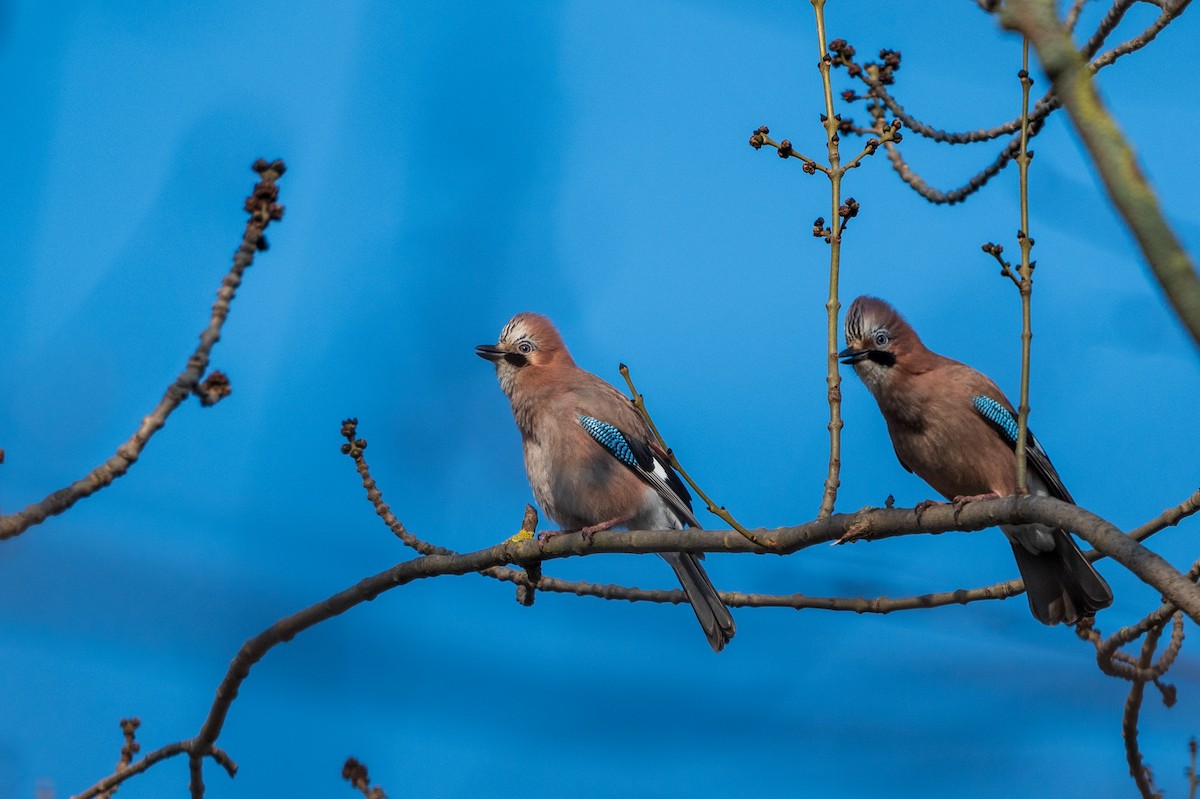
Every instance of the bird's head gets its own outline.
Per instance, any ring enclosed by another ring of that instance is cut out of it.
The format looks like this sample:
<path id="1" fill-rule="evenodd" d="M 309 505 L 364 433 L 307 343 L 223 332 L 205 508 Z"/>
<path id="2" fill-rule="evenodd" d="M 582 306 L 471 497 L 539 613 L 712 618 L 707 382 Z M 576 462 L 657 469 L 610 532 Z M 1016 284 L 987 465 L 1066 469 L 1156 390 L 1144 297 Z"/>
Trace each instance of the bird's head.
<path id="1" fill-rule="evenodd" d="M 853 301 L 846 315 L 844 328 L 847 347 L 837 354 L 842 363 L 852 365 L 859 376 L 873 392 L 892 379 L 894 367 L 910 353 L 924 348 L 915 332 L 893 307 L 885 301 L 870 296 L 860 296 Z"/>
<path id="2" fill-rule="evenodd" d="M 557 330 L 547 317 L 532 312 L 522 312 L 514 316 L 501 331 L 497 345 L 477 345 L 475 354 L 494 363 L 501 386 L 506 395 L 510 396 L 517 385 L 535 377 L 549 367 L 574 364 Z"/>

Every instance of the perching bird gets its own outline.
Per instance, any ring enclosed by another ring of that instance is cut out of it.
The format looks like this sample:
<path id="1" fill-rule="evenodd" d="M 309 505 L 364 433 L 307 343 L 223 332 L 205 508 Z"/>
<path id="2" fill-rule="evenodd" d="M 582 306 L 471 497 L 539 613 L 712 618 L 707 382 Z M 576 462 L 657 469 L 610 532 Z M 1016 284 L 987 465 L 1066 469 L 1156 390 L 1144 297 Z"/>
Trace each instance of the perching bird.
<path id="1" fill-rule="evenodd" d="M 907 470 L 915 473 L 942 495 L 957 502 L 1016 494 L 1015 447 L 1018 426 L 1012 405 L 990 379 L 970 367 L 928 350 L 915 332 L 891 305 L 876 298 L 861 295 L 852 303 L 845 319 L 846 349 L 839 353 L 842 363 L 850 364 L 876 399 L 887 424 L 897 457 Z M 1111 589 L 1085 558 L 1068 532 L 1036 524 L 1000 526 L 1010 540 L 1033 615 L 1044 624 L 1072 623 L 1112 604 Z M 1026 446 L 1027 486 L 1031 493 L 1074 502 L 1039 442 L 1029 432 Z"/>
<path id="2" fill-rule="evenodd" d="M 621 525 L 629 529 L 668 530 L 700 526 L 692 513 L 690 495 L 676 473 L 666 464 L 666 456 L 651 442 L 650 428 L 627 397 L 598 377 L 577 367 L 550 319 L 534 313 L 518 313 L 502 329 L 497 345 L 478 345 L 476 354 L 494 363 L 501 388 L 509 400 L 522 440 L 526 470 L 537 503 L 565 531 L 580 531 L 589 534 Z M 662 553 L 662 557 L 672 566 L 714 651 L 720 651 L 735 633 L 734 621 L 699 562 L 700 556 L 683 553 Z"/>

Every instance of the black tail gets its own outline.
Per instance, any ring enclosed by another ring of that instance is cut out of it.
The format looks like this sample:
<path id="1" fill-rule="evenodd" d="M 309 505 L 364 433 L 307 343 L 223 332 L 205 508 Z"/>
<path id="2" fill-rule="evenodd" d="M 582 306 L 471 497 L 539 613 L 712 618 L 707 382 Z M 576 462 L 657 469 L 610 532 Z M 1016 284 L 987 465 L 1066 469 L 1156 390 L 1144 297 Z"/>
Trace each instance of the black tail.
<path id="1" fill-rule="evenodd" d="M 1084 616 L 1090 616 L 1111 604 L 1113 599 L 1110 587 L 1085 558 L 1071 536 L 1062 530 L 1054 530 L 1055 549 L 1035 554 L 1018 542 L 1010 540 L 1026 591 L 1032 613 L 1042 624 L 1053 625 L 1063 622 L 1073 624 Z"/>
<path id="2" fill-rule="evenodd" d="M 711 581 L 695 555 L 684 553 L 662 553 L 662 557 L 671 565 L 696 615 L 713 650 L 719 653 L 734 635 L 736 630 L 734 621 L 728 609 L 723 603 Z"/>

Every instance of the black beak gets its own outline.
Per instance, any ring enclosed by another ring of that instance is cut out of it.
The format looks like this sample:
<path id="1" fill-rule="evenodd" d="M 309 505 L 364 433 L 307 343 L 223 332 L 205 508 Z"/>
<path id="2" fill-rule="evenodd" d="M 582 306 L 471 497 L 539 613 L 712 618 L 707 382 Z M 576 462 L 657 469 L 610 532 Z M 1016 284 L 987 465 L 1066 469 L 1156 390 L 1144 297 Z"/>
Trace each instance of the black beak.
<path id="1" fill-rule="evenodd" d="M 847 365 L 853 364 L 869 358 L 870 354 L 870 350 L 858 350 L 848 347 L 837 354 L 841 363 Z"/>
<path id="2" fill-rule="evenodd" d="M 512 352 L 504 350 L 495 345 L 478 345 L 476 348 L 476 354 L 483 358 L 492 362 L 497 363 L 503 360 L 517 367 L 523 367 L 527 365 L 529 361 L 525 355 L 518 352 Z"/>
<path id="3" fill-rule="evenodd" d="M 476 354 L 482 358 L 494 362 L 501 360 L 505 356 L 505 352 L 495 345 L 485 344 L 476 346 Z"/>

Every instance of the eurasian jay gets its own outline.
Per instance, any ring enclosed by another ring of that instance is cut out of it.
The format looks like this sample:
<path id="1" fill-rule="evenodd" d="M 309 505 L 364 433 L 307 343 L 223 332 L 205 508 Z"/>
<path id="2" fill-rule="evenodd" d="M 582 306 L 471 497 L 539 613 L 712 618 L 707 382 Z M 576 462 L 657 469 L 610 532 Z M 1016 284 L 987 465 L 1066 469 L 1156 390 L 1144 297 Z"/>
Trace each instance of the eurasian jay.
<path id="1" fill-rule="evenodd" d="M 903 468 L 918 475 L 943 496 L 958 503 L 1017 493 L 1015 449 L 1018 425 L 1013 407 L 992 380 L 970 367 L 928 350 L 915 332 L 891 305 L 877 298 L 860 296 L 851 304 L 845 320 L 846 349 L 839 353 L 842 363 L 850 364 L 876 399 L 887 425 L 896 454 Z M 1036 524 L 1000 526 L 1011 543 L 1033 615 L 1044 624 L 1072 623 L 1112 604 L 1110 587 L 1087 561 L 1068 532 Z M 1032 493 L 1074 502 L 1038 440 L 1029 432 L 1026 445 L 1027 487 Z"/>
<path id="2" fill-rule="evenodd" d="M 494 363 L 500 387 L 509 400 L 522 439 L 525 467 L 537 503 L 564 530 L 591 534 L 621 525 L 628 529 L 673 530 L 700 526 L 691 510 L 691 496 L 677 474 L 667 465 L 665 453 L 653 444 L 649 427 L 628 398 L 598 377 L 577 367 L 550 319 L 534 313 L 518 313 L 503 327 L 497 345 L 478 345 L 476 354 Z M 672 567 L 714 651 L 720 651 L 736 632 L 734 622 L 695 554 L 665 553 L 661 555 Z"/>

